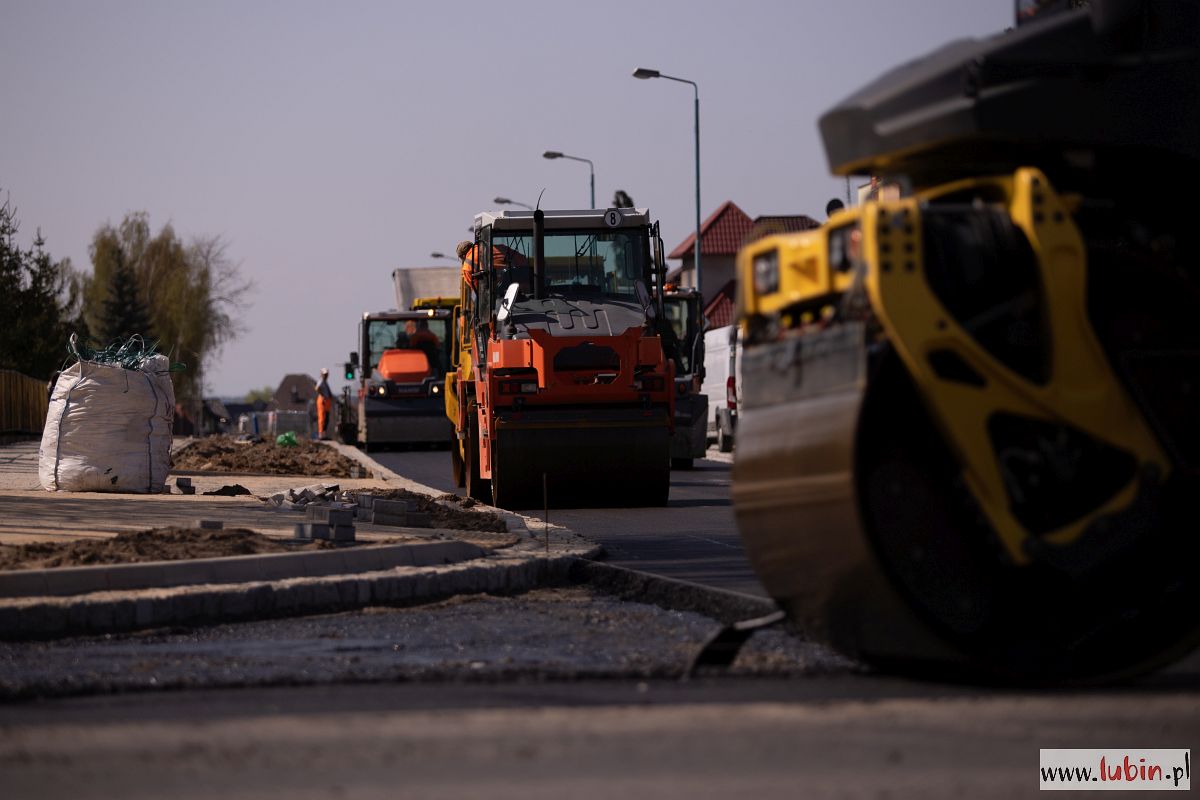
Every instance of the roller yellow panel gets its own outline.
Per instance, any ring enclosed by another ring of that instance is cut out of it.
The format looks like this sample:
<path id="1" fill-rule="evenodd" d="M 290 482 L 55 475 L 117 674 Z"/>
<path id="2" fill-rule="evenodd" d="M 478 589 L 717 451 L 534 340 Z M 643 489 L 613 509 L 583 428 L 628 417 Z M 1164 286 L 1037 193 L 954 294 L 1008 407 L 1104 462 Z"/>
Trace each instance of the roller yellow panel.
<path id="1" fill-rule="evenodd" d="M 1013 177 L 988 180 L 1008 198 L 1007 211 L 1034 249 L 1046 308 L 1053 310 L 1044 321 L 1049 334 L 1050 364 L 1048 380 L 1042 385 L 1014 371 L 985 350 L 939 301 L 926 278 L 921 231 L 922 205 L 930 196 L 867 205 L 864 210 L 864 248 L 869 266 L 866 284 L 873 308 L 963 467 L 964 479 L 1015 563 L 1028 562 L 1023 546 L 1030 533 L 1013 515 L 1001 470 L 1003 455 L 995 453 L 988 431 L 989 419 L 998 412 L 1070 426 L 1133 457 L 1138 465 L 1133 478 L 1099 507 L 1042 537 L 1055 545 L 1074 541 L 1096 519 L 1129 506 L 1139 490 L 1139 477 L 1150 466 L 1160 479 L 1168 475 L 1170 464 L 1135 404 L 1112 371 L 1087 318 L 1085 246 L 1064 204 L 1038 169 L 1020 169 Z M 981 386 L 937 376 L 930 358 L 934 352 L 950 352 L 986 383 Z M 966 181 L 943 187 L 939 194 L 960 189 Z"/>
<path id="2" fill-rule="evenodd" d="M 852 284 L 853 276 L 848 270 L 838 272 L 827 257 L 830 248 L 829 235 L 856 228 L 856 212 L 847 212 L 835 216 L 828 225 L 814 230 L 766 237 L 743 248 L 737 257 L 738 283 L 743 313 L 773 316 L 794 306 L 810 304 L 846 290 Z M 767 272 L 773 272 L 778 278 L 768 277 Z"/>

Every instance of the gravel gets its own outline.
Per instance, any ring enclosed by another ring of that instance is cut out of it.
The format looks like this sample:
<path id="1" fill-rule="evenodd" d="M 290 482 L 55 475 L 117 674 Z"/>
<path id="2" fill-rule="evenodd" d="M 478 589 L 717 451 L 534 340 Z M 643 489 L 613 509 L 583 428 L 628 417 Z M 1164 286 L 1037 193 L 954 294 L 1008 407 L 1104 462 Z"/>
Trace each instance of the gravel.
<path id="1" fill-rule="evenodd" d="M 697 614 L 620 601 L 584 587 L 539 590 L 515 597 L 469 596 L 411 608 L 369 608 L 362 611 L 292 619 L 31 643 L 0 643 L 0 699 L 174 688 L 225 687 L 383 681 L 480 681 L 680 678 L 700 646 L 719 627 L 713 620 Z M 850 670 L 850 663 L 819 646 L 775 629 L 756 633 L 730 670 L 733 675 L 790 675 Z"/>

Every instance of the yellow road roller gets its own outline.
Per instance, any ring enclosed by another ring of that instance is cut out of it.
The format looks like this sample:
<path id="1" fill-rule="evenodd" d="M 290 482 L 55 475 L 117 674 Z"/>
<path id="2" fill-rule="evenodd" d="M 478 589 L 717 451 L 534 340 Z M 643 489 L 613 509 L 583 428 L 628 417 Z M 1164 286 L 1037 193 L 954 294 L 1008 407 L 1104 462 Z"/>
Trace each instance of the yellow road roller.
<path id="1" fill-rule="evenodd" d="M 808 631 L 846 653 L 887 669 L 1040 683 L 1101 680 L 1146 670 L 1187 652 L 1200 641 L 1197 589 L 1200 485 L 1200 277 L 1194 188 L 1200 162 L 1200 3 L 1095 1 L 1087 8 L 1019 3 L 1016 28 L 986 40 L 955 43 L 878 79 L 822 117 L 821 128 L 834 173 L 876 176 L 903 192 L 835 212 L 819 230 L 760 239 L 738 254 L 739 317 L 743 335 L 743 409 L 733 473 L 734 512 L 751 560 L 769 593 Z"/>

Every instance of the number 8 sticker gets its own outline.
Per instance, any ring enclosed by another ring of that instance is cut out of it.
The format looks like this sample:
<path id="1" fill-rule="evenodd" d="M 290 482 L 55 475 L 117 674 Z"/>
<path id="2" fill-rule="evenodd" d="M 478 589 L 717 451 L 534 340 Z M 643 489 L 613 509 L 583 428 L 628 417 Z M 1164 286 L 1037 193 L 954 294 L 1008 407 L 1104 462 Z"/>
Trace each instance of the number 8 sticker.
<path id="1" fill-rule="evenodd" d="M 622 218 L 620 212 L 616 209 L 610 209 L 606 211 L 604 218 L 606 223 L 610 227 L 617 227 L 621 224 Z"/>

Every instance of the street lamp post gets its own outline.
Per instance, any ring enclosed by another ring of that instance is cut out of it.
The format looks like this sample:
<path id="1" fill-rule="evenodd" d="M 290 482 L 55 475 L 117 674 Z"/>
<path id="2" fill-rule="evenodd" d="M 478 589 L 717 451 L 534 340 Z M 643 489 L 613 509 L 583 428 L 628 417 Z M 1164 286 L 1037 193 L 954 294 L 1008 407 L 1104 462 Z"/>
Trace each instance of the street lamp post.
<path id="1" fill-rule="evenodd" d="M 430 254 L 430 258 L 439 259 L 446 259 L 456 261 L 461 261 L 459 259 L 437 251 L 435 251 Z"/>
<path id="2" fill-rule="evenodd" d="M 657 70 L 642 68 L 638 68 L 633 73 L 633 77 L 640 79 L 660 78 L 690 84 L 694 91 L 695 162 L 695 236 L 694 249 L 695 287 L 703 302 L 703 295 L 701 287 L 701 208 L 700 175 L 700 133 L 698 85 L 690 80 L 666 75 Z"/>
<path id="3" fill-rule="evenodd" d="M 534 209 L 531 205 L 517 201 L 504 197 L 495 197 L 492 202 L 502 205 L 516 205 L 532 211 Z"/>
<path id="4" fill-rule="evenodd" d="M 590 204 L 589 208 L 596 209 L 595 194 L 594 166 L 592 161 L 588 159 L 569 155 L 556 151 L 546 151 L 543 155 L 544 158 L 552 160 L 561 158 L 583 162 L 589 164 L 590 182 Z"/>

